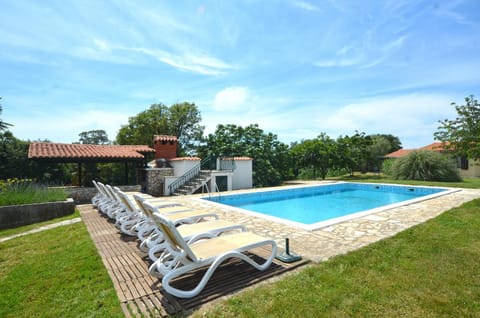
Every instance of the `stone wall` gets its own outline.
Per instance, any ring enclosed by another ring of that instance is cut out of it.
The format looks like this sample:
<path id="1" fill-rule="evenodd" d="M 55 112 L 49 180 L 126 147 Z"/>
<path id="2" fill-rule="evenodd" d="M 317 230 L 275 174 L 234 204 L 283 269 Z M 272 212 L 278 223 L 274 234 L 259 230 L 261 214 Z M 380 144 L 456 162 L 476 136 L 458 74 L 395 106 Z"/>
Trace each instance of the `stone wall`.
<path id="1" fill-rule="evenodd" d="M 91 199 L 96 195 L 97 191 L 96 187 L 63 187 L 68 194 L 68 196 L 74 200 L 76 204 L 84 204 L 91 203 Z M 122 191 L 127 192 L 141 192 L 141 185 L 134 185 L 132 186 L 118 186 Z"/>
<path id="2" fill-rule="evenodd" d="M 44 221 L 74 213 L 75 209 L 75 202 L 70 198 L 65 201 L 57 202 L 30 204 L 20 205 L 4 206 L 0 207 L 0 229 L 12 228 Z"/>
<path id="3" fill-rule="evenodd" d="M 174 168 L 149 168 L 145 170 L 145 192 L 153 196 L 160 196 L 164 195 L 164 187 L 165 177 L 174 175 Z"/>

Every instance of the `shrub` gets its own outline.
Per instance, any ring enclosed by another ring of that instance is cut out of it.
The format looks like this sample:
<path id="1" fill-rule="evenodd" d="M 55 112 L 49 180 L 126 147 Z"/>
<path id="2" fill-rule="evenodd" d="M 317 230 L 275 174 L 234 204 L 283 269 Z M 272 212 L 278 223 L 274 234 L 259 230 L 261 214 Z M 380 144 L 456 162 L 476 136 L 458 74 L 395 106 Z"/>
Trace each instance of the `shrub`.
<path id="1" fill-rule="evenodd" d="M 60 201 L 64 201 L 68 196 L 62 188 L 48 188 L 47 186 L 36 183 L 29 179 L 9 179 L 7 180 L 0 180 L 0 206 L 23 204 L 40 203 Z"/>
<path id="2" fill-rule="evenodd" d="M 392 169 L 395 162 L 395 159 L 385 159 L 382 164 L 381 168 L 381 172 L 384 174 L 391 176 L 393 174 Z"/>
<path id="3" fill-rule="evenodd" d="M 407 180 L 439 181 L 454 182 L 461 181 L 459 174 L 452 160 L 446 156 L 434 151 L 416 150 L 401 158 L 397 159 L 391 168 L 391 174 L 394 179 Z"/>

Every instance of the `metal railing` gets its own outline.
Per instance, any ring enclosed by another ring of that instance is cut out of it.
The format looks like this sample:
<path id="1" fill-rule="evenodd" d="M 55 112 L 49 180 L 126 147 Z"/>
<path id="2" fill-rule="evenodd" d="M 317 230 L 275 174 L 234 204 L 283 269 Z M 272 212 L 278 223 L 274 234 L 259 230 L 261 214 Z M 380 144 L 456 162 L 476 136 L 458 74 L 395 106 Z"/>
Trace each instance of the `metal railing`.
<path id="1" fill-rule="evenodd" d="M 184 185 L 191 180 L 198 177 L 200 174 L 201 168 L 210 165 L 211 157 L 206 157 L 206 158 L 202 160 L 199 164 L 196 165 L 181 176 L 169 185 L 169 188 L 170 194 L 174 194 L 175 191 Z"/>
<path id="2" fill-rule="evenodd" d="M 236 166 L 235 161 L 233 158 L 234 157 L 223 157 L 222 159 L 221 157 L 219 161 L 220 165 L 219 170 L 223 171 L 228 170 L 235 170 Z"/>
<path id="3" fill-rule="evenodd" d="M 235 161 L 233 157 L 224 157 L 220 158 L 219 163 L 219 167 L 215 167 L 216 163 L 216 158 L 209 156 L 204 158 L 200 163 L 196 165 L 174 181 L 169 186 L 170 194 L 174 194 L 175 191 L 180 188 L 193 179 L 199 177 L 201 170 L 214 170 L 215 168 L 222 171 L 231 171 L 235 170 L 236 166 Z"/>
<path id="4" fill-rule="evenodd" d="M 171 195 L 172 194 L 179 188 L 192 179 L 196 177 L 200 174 L 200 164 L 198 164 L 178 178 L 173 182 L 169 185 L 169 189 Z"/>

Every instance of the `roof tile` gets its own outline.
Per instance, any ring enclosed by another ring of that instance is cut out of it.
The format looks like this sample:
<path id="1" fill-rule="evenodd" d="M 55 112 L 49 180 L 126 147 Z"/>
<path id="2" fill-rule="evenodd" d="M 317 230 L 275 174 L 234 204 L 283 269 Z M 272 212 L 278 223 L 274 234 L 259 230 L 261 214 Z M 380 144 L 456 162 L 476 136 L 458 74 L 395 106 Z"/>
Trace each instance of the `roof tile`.
<path id="1" fill-rule="evenodd" d="M 155 150 L 145 145 L 104 145 L 82 144 L 65 144 L 41 142 L 34 142 L 29 145 L 28 159 L 93 159 L 97 158 L 104 159 L 144 159 L 144 153 L 153 153 Z"/>
<path id="2" fill-rule="evenodd" d="M 254 160 L 251 157 L 243 156 L 239 157 L 224 157 L 221 159 L 226 160 L 231 160 L 233 159 L 235 161 L 249 161 Z"/>
<path id="3" fill-rule="evenodd" d="M 445 151 L 444 144 L 441 142 L 435 142 L 433 143 L 428 145 L 420 148 L 422 150 L 427 150 L 438 151 L 440 152 Z"/>
<path id="4" fill-rule="evenodd" d="M 176 142 L 177 141 L 177 137 L 176 136 L 162 135 L 154 135 L 153 137 L 153 141 L 172 141 Z"/>
<path id="5" fill-rule="evenodd" d="M 175 157 L 177 158 L 172 158 L 167 161 L 199 161 L 202 159 L 198 157 Z"/>
<path id="6" fill-rule="evenodd" d="M 402 157 L 415 150 L 427 150 L 441 152 L 445 152 L 444 144 L 440 142 L 434 142 L 434 143 L 421 147 L 417 149 L 400 149 L 394 152 L 388 154 L 383 157 L 387 158 L 397 158 Z"/>

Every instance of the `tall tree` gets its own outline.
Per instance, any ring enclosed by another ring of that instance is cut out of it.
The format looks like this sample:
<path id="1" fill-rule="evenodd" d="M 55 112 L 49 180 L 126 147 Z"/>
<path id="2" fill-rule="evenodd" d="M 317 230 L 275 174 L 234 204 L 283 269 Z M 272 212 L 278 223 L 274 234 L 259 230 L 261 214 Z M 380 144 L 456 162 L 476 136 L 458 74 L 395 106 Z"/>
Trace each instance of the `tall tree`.
<path id="1" fill-rule="evenodd" d="M 208 156 L 216 157 L 225 156 L 247 156 L 253 158 L 253 180 L 256 187 L 278 185 L 284 180 L 290 177 L 291 173 L 289 165 L 289 155 L 288 146 L 278 141 L 277 136 L 271 133 L 266 133 L 255 124 L 243 127 L 232 124 L 226 125 L 218 125 L 215 132 L 206 137 L 204 145 L 198 148 L 200 154 L 204 159 Z"/>
<path id="2" fill-rule="evenodd" d="M 14 136 L 9 130 L 4 132 L 0 132 L 0 179 L 15 178 L 31 178 L 31 165 L 28 159 L 28 142 L 23 141 L 16 138 Z"/>
<path id="3" fill-rule="evenodd" d="M 153 135 L 159 134 L 169 134 L 168 125 L 168 114 L 169 110 L 168 107 L 161 103 L 159 104 L 152 104 L 149 109 L 141 112 L 135 116 L 129 118 L 128 124 L 121 127 L 117 135 L 116 140 L 117 144 L 129 144 L 148 145 L 152 145 Z"/>
<path id="4" fill-rule="evenodd" d="M 175 104 L 170 107 L 165 106 L 164 104 L 154 104 L 148 109 L 134 116 L 129 118 L 128 124 L 121 127 L 117 135 L 116 140 L 117 144 L 139 144 L 152 145 L 152 140 L 154 135 L 172 135 L 177 137 L 180 145 L 177 155 L 193 151 L 194 145 L 199 142 L 203 133 L 204 127 L 199 124 L 201 120 L 201 116 L 197 106 L 193 103 L 184 102 L 180 104 Z"/>
<path id="5" fill-rule="evenodd" d="M 8 129 L 9 126 L 13 126 L 14 125 L 4 122 L 1 118 L 0 120 L 0 132 Z M 2 112 L 2 106 L 0 103 L 0 116 Z M 0 97 L 0 101 L 2 98 L 3 97 Z"/>
<path id="6" fill-rule="evenodd" d="M 400 140 L 399 137 L 395 136 L 391 134 L 372 134 L 374 135 L 369 135 L 372 139 L 373 144 L 377 143 L 378 142 L 382 144 L 382 152 L 387 151 L 383 154 L 386 154 L 402 149 L 402 145 Z M 390 146 L 387 150 L 385 147 L 383 151 L 383 146 L 386 146 L 386 143 L 384 142 L 385 138 L 387 140 Z"/>
<path id="7" fill-rule="evenodd" d="M 376 134 L 374 135 L 370 135 L 371 141 L 373 143 L 366 148 L 368 153 L 366 166 L 368 171 L 378 172 L 380 169 L 385 155 L 402 148 L 401 147 L 400 140 L 392 135 Z"/>
<path id="8" fill-rule="evenodd" d="M 292 146 L 291 153 L 294 161 L 300 168 L 309 168 L 313 169 L 313 177 L 316 178 L 318 172 L 321 178 L 325 179 L 330 169 L 334 167 L 334 163 L 337 158 L 337 153 L 336 142 L 325 133 L 321 133 L 317 138 L 313 139 L 305 140 Z"/>
<path id="9" fill-rule="evenodd" d="M 458 116 L 452 120 L 446 119 L 439 121 L 440 125 L 434 135 L 436 140 L 442 141 L 445 145 L 445 148 L 460 156 L 466 156 L 471 159 L 480 159 L 480 105 L 473 95 L 465 98 L 465 105 L 457 105 L 455 102 L 450 104 L 455 107 Z"/>
<path id="10" fill-rule="evenodd" d="M 346 168 L 352 176 L 354 171 L 366 171 L 369 154 L 368 147 L 372 145 L 372 140 L 370 136 L 366 136 L 364 132 L 360 133 L 358 131 L 353 135 L 344 137 L 340 136 L 337 140 L 337 144 L 338 150 L 337 154 L 338 158 L 338 168 Z"/>
<path id="11" fill-rule="evenodd" d="M 101 145 L 110 144 L 107 133 L 103 130 L 92 130 L 88 131 L 82 132 L 79 135 L 79 142 L 82 144 L 94 144 Z"/>
<path id="12" fill-rule="evenodd" d="M 0 179 L 17 178 L 30 178 L 40 182 L 59 184 L 70 184 L 70 171 L 66 165 L 50 162 L 37 162 L 28 159 L 28 151 L 30 142 L 21 140 L 17 138 L 9 131 L 0 132 Z M 44 140 L 43 142 L 48 142 L 48 140 Z"/>
<path id="13" fill-rule="evenodd" d="M 180 149 L 177 149 L 177 155 L 184 153 L 191 154 L 193 150 L 197 147 L 203 136 L 204 127 L 199 124 L 201 120 L 201 115 L 196 105 L 192 103 L 185 102 L 179 104 L 179 103 L 172 105 L 169 109 L 169 134 L 177 137 L 179 141 Z"/>

